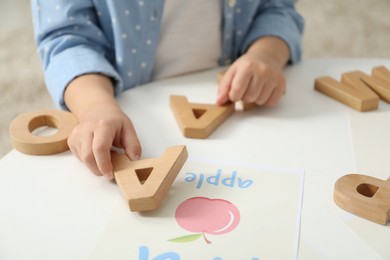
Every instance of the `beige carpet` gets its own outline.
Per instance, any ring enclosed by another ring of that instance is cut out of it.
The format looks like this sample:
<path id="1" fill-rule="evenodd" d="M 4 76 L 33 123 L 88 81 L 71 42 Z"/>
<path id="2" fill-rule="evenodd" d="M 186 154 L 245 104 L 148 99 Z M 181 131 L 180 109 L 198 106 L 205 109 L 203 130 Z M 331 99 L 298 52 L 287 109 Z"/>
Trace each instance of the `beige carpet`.
<path id="1" fill-rule="evenodd" d="M 297 4 L 297 8 L 306 20 L 306 28 L 304 38 L 304 58 L 327 57 L 375 57 L 390 58 L 390 0 L 300 0 Z M 33 38 L 30 12 L 29 8 L 30 0 L 0 0 L 0 7 L 0 149 L 0 157 L 4 156 L 11 148 L 8 132 L 8 126 L 12 119 L 20 113 L 40 108 L 53 108 L 53 104 L 44 86 L 42 73 Z"/>

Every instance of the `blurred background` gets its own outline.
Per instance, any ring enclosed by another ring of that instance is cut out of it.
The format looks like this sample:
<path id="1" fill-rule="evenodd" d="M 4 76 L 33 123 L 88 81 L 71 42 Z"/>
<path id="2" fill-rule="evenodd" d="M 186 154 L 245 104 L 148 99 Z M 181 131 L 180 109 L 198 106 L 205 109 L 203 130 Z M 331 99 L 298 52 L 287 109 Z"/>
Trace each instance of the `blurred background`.
<path id="1" fill-rule="evenodd" d="M 390 0 L 298 0 L 296 8 L 305 19 L 306 25 L 303 41 L 304 45 L 303 59 L 327 57 L 390 58 Z M 49 108 L 55 108 L 45 88 L 39 58 L 36 52 L 36 47 L 33 37 L 30 8 L 30 0 L 0 0 L 0 159 L 12 149 L 9 138 L 8 127 L 13 118 L 20 114 L 34 109 Z"/>

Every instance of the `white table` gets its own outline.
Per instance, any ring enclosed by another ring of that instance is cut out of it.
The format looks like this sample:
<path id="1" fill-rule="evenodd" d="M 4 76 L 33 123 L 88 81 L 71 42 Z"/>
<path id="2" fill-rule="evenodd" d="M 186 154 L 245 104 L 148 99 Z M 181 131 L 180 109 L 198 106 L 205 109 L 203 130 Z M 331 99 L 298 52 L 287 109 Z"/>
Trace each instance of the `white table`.
<path id="1" fill-rule="evenodd" d="M 390 67 L 390 60 L 374 59 L 321 59 L 304 61 L 298 65 L 286 69 L 288 87 L 285 97 L 276 108 L 260 108 L 247 112 L 237 112 L 222 125 L 206 140 L 188 139 L 182 136 L 169 106 L 169 95 L 185 95 L 191 103 L 215 103 L 216 91 L 215 75 L 218 69 L 152 83 L 126 92 L 118 99 L 134 123 L 143 146 L 143 158 L 158 157 L 168 146 L 186 144 L 191 157 L 207 157 L 223 160 L 242 160 L 255 163 L 260 162 L 283 167 L 300 168 L 305 169 L 305 180 L 299 252 L 298 259 L 390 259 L 390 225 L 382 226 L 346 213 L 333 202 L 333 185 L 338 178 L 350 172 L 356 172 L 384 179 L 390 177 L 390 105 L 381 101 L 378 110 L 364 113 L 358 112 L 314 90 L 314 78 L 326 75 L 339 79 L 342 73 L 358 69 L 370 74 L 372 67 L 382 65 Z M 68 152 L 50 156 L 28 156 L 13 150 L 0 160 L 0 259 L 87 259 L 96 240 L 116 201 L 123 198 L 116 184 L 94 176 Z"/>

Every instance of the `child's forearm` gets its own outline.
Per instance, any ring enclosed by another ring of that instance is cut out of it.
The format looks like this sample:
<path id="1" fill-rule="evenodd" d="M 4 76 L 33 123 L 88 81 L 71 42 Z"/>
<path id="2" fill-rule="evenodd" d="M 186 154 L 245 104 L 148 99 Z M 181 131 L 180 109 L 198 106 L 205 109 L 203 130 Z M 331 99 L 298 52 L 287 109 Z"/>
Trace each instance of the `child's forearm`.
<path id="1" fill-rule="evenodd" d="M 112 84 L 111 79 L 106 76 L 99 74 L 87 74 L 76 78 L 69 84 L 66 90 L 64 95 L 65 103 L 71 112 L 75 114 L 79 119 L 86 113 L 91 109 L 96 108 L 101 108 L 107 106 L 120 109 L 114 97 Z"/>
<path id="2" fill-rule="evenodd" d="M 266 36 L 259 39 L 252 44 L 248 49 L 246 54 L 259 59 L 276 67 L 282 69 L 287 63 L 290 57 L 290 52 L 287 44 L 281 39 L 277 37 L 271 36 Z"/>

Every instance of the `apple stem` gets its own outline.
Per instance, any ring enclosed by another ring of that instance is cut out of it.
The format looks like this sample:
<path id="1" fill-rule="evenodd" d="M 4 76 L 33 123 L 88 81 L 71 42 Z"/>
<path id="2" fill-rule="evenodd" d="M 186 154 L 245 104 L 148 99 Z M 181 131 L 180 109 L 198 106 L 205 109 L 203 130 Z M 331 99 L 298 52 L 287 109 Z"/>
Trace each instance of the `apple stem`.
<path id="1" fill-rule="evenodd" d="M 203 236 L 204 239 L 207 244 L 211 244 L 213 242 L 211 241 L 206 238 L 206 237 L 204 232 L 202 232 Z"/>

